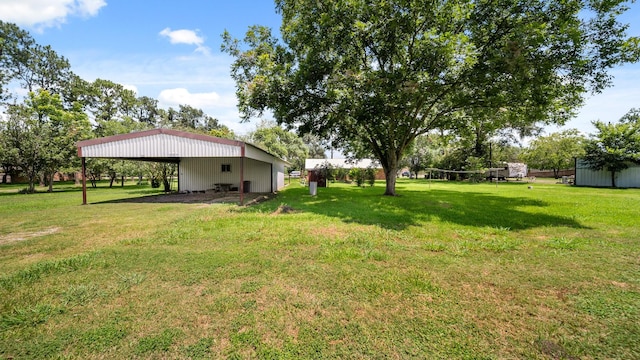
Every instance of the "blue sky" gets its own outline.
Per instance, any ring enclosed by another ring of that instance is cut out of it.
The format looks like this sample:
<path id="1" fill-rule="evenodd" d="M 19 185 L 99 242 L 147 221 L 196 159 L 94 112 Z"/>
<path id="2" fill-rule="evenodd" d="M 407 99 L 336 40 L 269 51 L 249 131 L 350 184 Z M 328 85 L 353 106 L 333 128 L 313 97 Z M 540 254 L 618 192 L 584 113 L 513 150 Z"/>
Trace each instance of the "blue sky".
<path id="1" fill-rule="evenodd" d="M 111 80 L 136 91 L 139 96 L 147 96 L 158 99 L 162 107 L 176 107 L 180 104 L 187 104 L 200 108 L 241 135 L 254 129 L 257 119 L 249 123 L 240 123 L 236 102 L 234 84 L 230 77 L 231 58 L 220 52 L 221 35 L 226 28 L 234 37 L 242 37 L 248 26 L 256 23 L 278 29 L 281 19 L 275 12 L 273 2 L 268 0 L 255 1 L 249 0 L 218 1 L 192 0 L 0 0 L 0 19 L 15 23 L 31 32 L 32 36 L 42 45 L 51 45 L 56 52 L 70 60 L 73 71 L 86 80 L 91 81 L 100 78 Z M 601 94 L 589 98 L 577 118 L 568 123 L 564 128 L 577 128 L 586 133 L 592 132 L 591 120 L 616 121 L 632 107 L 640 107 L 640 63 L 614 69 L 611 74 L 615 76 L 614 86 Z M 640 4 L 635 2 L 622 20 L 631 24 L 628 34 L 640 37 Z"/>

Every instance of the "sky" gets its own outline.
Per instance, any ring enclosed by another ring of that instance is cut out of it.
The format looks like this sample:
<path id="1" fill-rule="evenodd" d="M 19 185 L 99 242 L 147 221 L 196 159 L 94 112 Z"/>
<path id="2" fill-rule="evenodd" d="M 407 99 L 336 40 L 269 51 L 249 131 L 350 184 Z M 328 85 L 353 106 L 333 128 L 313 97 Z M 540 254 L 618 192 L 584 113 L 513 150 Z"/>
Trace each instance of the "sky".
<path id="1" fill-rule="evenodd" d="M 236 105 L 235 85 L 230 76 L 231 57 L 220 51 L 221 35 L 227 29 L 235 38 L 242 38 L 248 27 L 256 24 L 268 26 L 277 31 L 281 21 L 271 0 L 234 0 L 230 1 L 196 0 L 0 0 L 0 20 L 12 22 L 29 31 L 40 45 L 50 45 L 56 52 L 69 60 L 72 71 L 87 81 L 93 81 L 98 78 L 111 80 L 135 91 L 138 96 L 146 96 L 158 99 L 161 107 L 166 108 L 186 104 L 201 109 L 241 136 L 254 130 L 259 119 L 242 124 Z M 613 69 L 610 73 L 615 77 L 614 86 L 597 95 L 588 97 L 578 116 L 561 128 L 549 126 L 547 133 L 566 128 L 576 128 L 586 134 L 594 132 L 591 120 L 616 121 L 633 107 L 640 108 L 640 64 L 630 64 Z M 621 20 L 630 24 L 628 35 L 640 36 L 640 2 L 635 2 Z"/>

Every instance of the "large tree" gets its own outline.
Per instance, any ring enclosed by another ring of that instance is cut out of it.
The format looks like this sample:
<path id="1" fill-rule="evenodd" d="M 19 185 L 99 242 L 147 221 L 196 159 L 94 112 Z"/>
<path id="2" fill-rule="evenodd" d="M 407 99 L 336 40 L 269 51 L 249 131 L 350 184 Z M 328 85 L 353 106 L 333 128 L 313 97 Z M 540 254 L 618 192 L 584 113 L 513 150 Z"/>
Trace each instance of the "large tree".
<path id="1" fill-rule="evenodd" d="M 79 108 L 68 110 L 64 109 L 60 96 L 56 94 L 52 95 L 48 91 L 41 90 L 30 94 L 23 104 L 12 105 L 9 110 L 9 119 L 3 127 L 0 147 L 4 147 L 5 151 L 3 158 L 9 163 L 19 168 L 26 176 L 29 183 L 28 192 L 34 192 L 36 179 L 41 175 L 49 182 L 49 191 L 52 191 L 52 185 L 53 175 L 60 170 L 73 168 L 77 165 L 76 142 L 89 137 L 90 129 L 90 124 L 86 114 L 82 113 Z"/>
<path id="2" fill-rule="evenodd" d="M 632 110 L 617 123 L 607 123 L 600 121 L 592 122 L 598 131 L 586 142 L 585 149 L 585 154 L 583 159 L 589 167 L 594 170 L 605 170 L 610 172 L 611 176 L 611 186 L 616 187 L 615 177 L 617 173 L 628 168 L 631 163 L 640 164 L 640 118 L 637 114 L 637 110 Z"/>
<path id="3" fill-rule="evenodd" d="M 561 131 L 547 136 L 541 136 L 532 141 L 524 155 L 524 159 L 530 168 L 535 168 L 545 170 L 553 170 L 555 178 L 558 178 L 558 174 L 560 170 L 573 167 L 574 163 L 574 158 L 581 157 L 584 153 L 584 147 L 585 137 L 580 134 L 578 130 L 574 129 Z"/>
<path id="4" fill-rule="evenodd" d="M 617 22 L 617 16 L 625 11 L 624 1 L 463 0 L 459 1 L 387 0 L 348 0 L 333 2 L 310 0 L 276 0 L 276 9 L 282 16 L 281 39 L 274 36 L 268 28 L 258 26 L 250 27 L 242 43 L 225 32 L 223 50 L 235 57 L 231 73 L 236 82 L 240 111 L 246 119 L 271 111 L 278 122 L 297 128 L 300 133 L 331 134 L 335 141 L 373 154 L 383 166 L 386 177 L 386 195 L 395 195 L 395 177 L 400 159 L 416 137 L 435 129 L 456 129 L 463 119 L 481 110 L 486 113 L 500 111 L 504 122 L 565 122 L 582 102 L 584 91 L 599 91 L 611 83 L 606 71 L 611 67 L 638 58 L 638 39 L 626 37 L 626 26 Z"/>
<path id="5" fill-rule="evenodd" d="M 291 163 L 291 169 L 302 170 L 309 151 L 303 140 L 294 133 L 284 129 L 272 122 L 263 121 L 256 129 L 248 135 L 248 140 L 256 145 L 260 146 L 270 153 Z"/>

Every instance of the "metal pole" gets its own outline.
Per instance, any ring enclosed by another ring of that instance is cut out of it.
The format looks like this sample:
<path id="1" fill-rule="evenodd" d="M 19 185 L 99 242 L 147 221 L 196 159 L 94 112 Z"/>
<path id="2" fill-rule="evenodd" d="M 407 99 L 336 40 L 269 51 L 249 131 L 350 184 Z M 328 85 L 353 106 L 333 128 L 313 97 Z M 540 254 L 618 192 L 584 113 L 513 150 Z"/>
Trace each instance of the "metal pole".
<path id="1" fill-rule="evenodd" d="M 83 157 L 81 158 L 82 170 L 82 187 L 83 197 L 83 201 L 82 205 L 87 205 L 86 185 L 86 168 L 85 157 Z"/>
<path id="2" fill-rule="evenodd" d="M 240 206 L 244 205 L 244 164 L 245 150 L 245 146 L 243 143 L 241 147 L 240 170 L 240 182 L 239 186 L 240 194 Z"/>

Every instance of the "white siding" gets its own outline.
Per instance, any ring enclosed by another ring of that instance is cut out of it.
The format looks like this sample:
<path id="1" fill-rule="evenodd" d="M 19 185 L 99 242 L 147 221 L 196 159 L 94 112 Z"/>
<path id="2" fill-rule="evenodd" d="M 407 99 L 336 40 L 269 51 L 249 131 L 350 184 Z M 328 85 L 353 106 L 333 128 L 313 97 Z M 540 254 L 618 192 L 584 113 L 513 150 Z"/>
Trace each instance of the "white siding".
<path id="1" fill-rule="evenodd" d="M 209 190 L 214 188 L 216 183 L 230 183 L 234 187 L 240 188 L 240 158 L 186 158 L 181 160 L 180 165 L 180 191 L 196 191 Z M 274 191 L 276 189 L 271 189 L 272 184 L 271 171 L 271 164 L 250 159 L 244 158 L 244 172 L 243 176 L 245 181 L 250 181 L 250 192 L 265 193 Z M 222 172 L 222 164 L 228 164 L 232 167 L 230 172 Z"/>
<path id="2" fill-rule="evenodd" d="M 92 145 L 82 147 L 82 156 L 87 157 L 114 158 L 151 158 L 156 157 L 160 158 L 195 157 L 241 157 L 241 148 L 236 146 L 169 135 L 167 134 L 158 134 L 150 136 L 146 136 Z"/>
<path id="3" fill-rule="evenodd" d="M 213 189 L 216 183 L 229 183 L 238 188 L 240 179 L 240 158 L 186 158 L 181 160 L 179 176 L 180 178 L 180 191 L 188 190 L 191 191 L 196 191 Z M 227 164 L 231 165 L 231 171 L 222 173 L 221 168 L 222 164 Z"/>
<path id="4" fill-rule="evenodd" d="M 244 161 L 245 165 L 244 180 L 251 182 L 250 187 L 250 192 L 265 193 L 274 191 L 271 188 L 271 164 L 251 159 L 245 159 Z"/>
<path id="5" fill-rule="evenodd" d="M 575 178 L 575 184 L 579 186 L 606 187 L 611 187 L 612 185 L 610 172 L 605 170 L 595 171 L 588 168 L 586 166 L 580 159 L 577 162 Z M 627 188 L 631 187 L 635 188 L 640 187 L 640 166 L 633 166 L 616 174 L 616 187 Z"/>
<path id="6" fill-rule="evenodd" d="M 273 190 L 281 190 L 285 185 L 285 164 L 281 162 L 276 162 L 273 166 L 273 172 L 272 176 L 274 177 L 274 184 L 276 184 L 276 189 Z"/>
<path id="7" fill-rule="evenodd" d="M 269 163 L 271 163 L 275 161 L 275 157 L 249 144 L 246 144 L 245 149 L 245 157 Z"/>
<path id="8" fill-rule="evenodd" d="M 620 173 L 620 176 L 616 178 L 616 186 L 626 188 L 640 188 L 640 165 L 635 167 L 631 167 L 627 169 Z"/>

